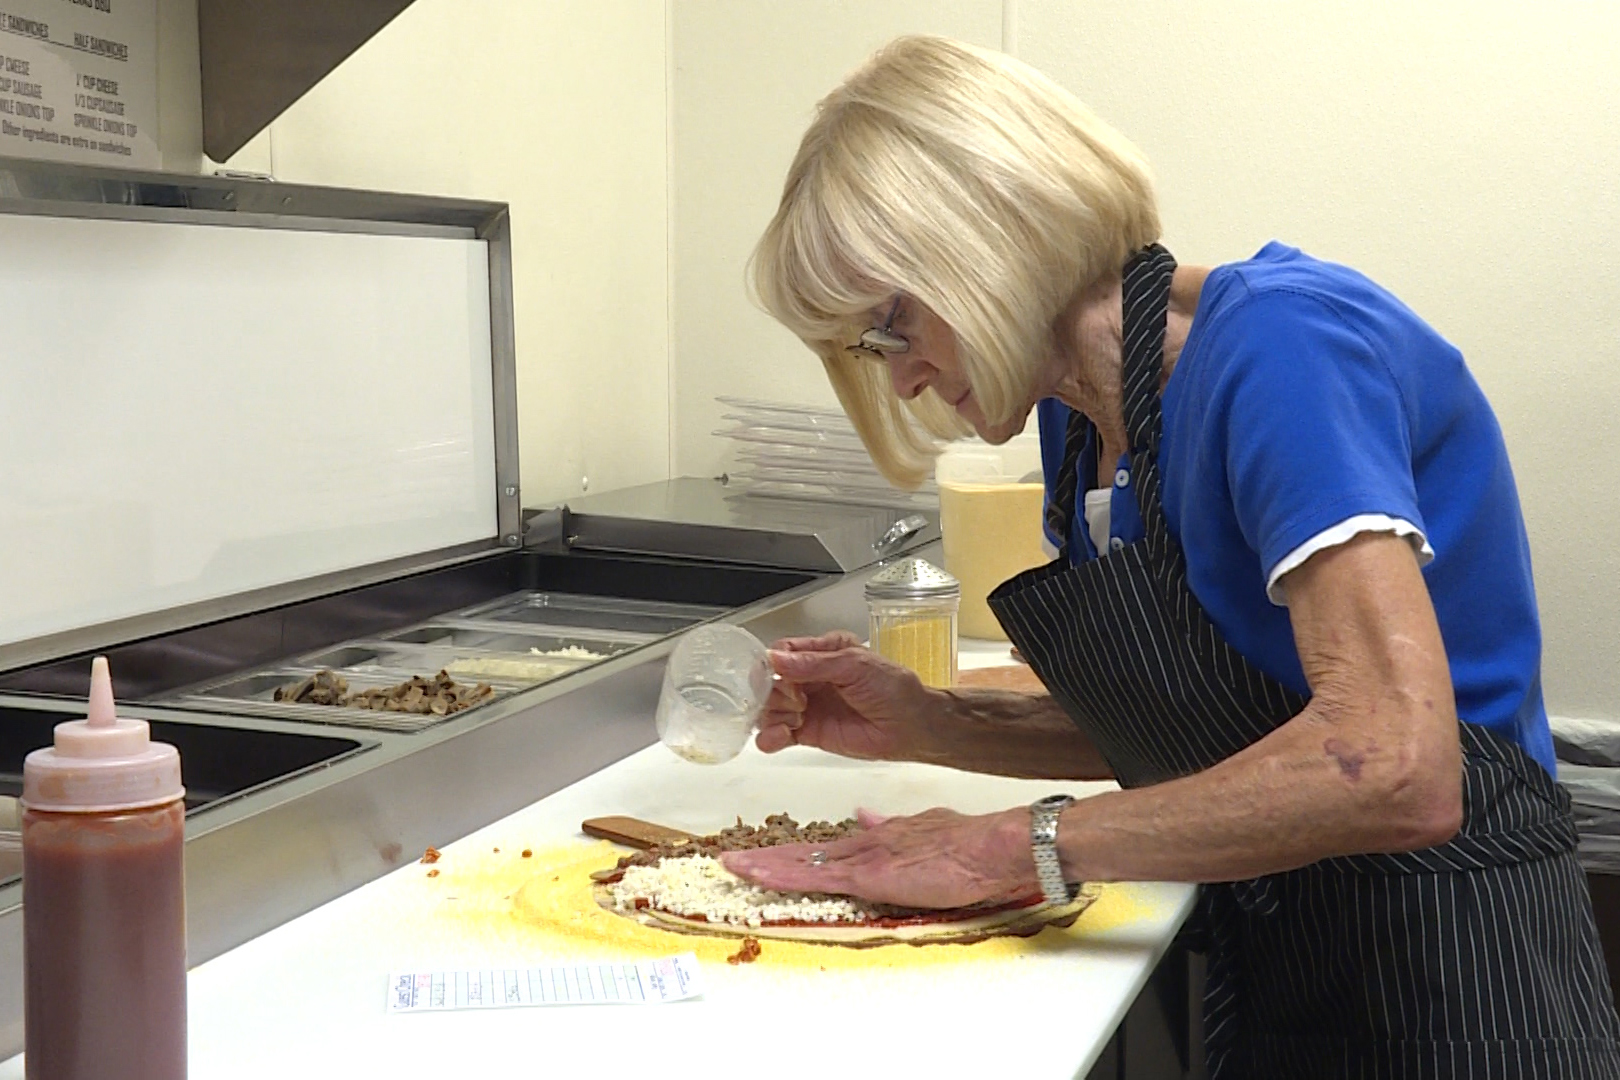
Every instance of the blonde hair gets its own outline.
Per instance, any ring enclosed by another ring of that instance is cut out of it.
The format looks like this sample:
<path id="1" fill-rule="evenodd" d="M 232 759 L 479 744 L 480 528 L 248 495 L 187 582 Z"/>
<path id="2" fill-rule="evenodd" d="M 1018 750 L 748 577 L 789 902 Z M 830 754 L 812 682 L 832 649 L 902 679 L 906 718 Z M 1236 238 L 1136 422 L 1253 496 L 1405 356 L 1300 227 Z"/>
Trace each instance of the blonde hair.
<path id="1" fill-rule="evenodd" d="M 786 178 L 780 205 L 750 259 L 750 282 L 757 302 L 820 356 L 836 393 L 879 468 L 895 483 L 912 488 L 927 476 L 940 440 L 968 434 L 965 423 L 930 389 L 908 403 L 895 396 L 885 366 L 846 353 L 877 309 L 901 291 L 917 299 L 952 327 L 966 376 L 989 422 L 1003 423 L 1026 406 L 1038 367 L 1052 347 L 1055 320 L 1083 288 L 1120 269 L 1131 253 L 1159 239 L 1159 224 L 1150 175 L 1142 154 L 1065 90 L 1032 68 L 1003 54 L 940 38 L 906 36 L 887 45 L 820 103 Z"/>

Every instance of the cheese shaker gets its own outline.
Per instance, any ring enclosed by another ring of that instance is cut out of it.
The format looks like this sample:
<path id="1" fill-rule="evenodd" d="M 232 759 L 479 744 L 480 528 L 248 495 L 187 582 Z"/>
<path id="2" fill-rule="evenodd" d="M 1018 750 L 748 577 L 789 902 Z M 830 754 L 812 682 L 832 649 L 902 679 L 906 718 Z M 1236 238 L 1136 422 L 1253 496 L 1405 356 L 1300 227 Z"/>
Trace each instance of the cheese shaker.
<path id="1" fill-rule="evenodd" d="M 871 646 L 877 653 L 914 671 L 925 685 L 937 688 L 951 687 L 956 682 L 958 654 L 958 616 L 962 589 L 956 578 L 920 558 L 910 558 L 884 568 L 869 580 L 864 590 L 869 610 L 869 633 Z"/>
<path id="2" fill-rule="evenodd" d="M 25 759 L 22 803 L 25 1065 L 27 1080 L 183 1080 L 186 1073 L 186 939 L 183 867 L 184 807 L 179 756 L 175 747 L 151 741 L 147 722 L 117 717 L 107 660 L 94 659 L 87 719 L 57 725 L 52 747 L 34 751 Z"/>

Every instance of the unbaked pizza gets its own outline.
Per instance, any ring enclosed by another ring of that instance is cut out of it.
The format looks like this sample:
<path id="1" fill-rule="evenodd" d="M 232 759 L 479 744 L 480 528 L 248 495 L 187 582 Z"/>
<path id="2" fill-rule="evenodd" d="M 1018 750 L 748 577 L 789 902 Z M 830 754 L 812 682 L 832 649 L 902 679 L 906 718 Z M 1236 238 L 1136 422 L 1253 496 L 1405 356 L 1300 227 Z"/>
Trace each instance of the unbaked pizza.
<path id="1" fill-rule="evenodd" d="M 1038 895 L 1012 903 L 943 909 L 921 909 L 879 904 L 833 894 L 779 892 L 759 887 L 727 871 L 718 858 L 720 853 L 793 843 L 822 843 L 850 836 L 858 827 L 853 819 L 839 823 L 815 822 L 802 826 L 786 815 L 773 815 L 760 828 L 739 823 L 714 835 L 670 841 L 620 859 L 617 866 L 594 874 L 596 901 L 604 908 L 651 926 L 685 933 L 798 941 L 858 947 L 897 944 L 966 943 L 1003 935 L 1030 936 L 1049 925 L 1070 926 L 1101 891 L 1088 885 L 1072 903 L 1052 907 Z"/>

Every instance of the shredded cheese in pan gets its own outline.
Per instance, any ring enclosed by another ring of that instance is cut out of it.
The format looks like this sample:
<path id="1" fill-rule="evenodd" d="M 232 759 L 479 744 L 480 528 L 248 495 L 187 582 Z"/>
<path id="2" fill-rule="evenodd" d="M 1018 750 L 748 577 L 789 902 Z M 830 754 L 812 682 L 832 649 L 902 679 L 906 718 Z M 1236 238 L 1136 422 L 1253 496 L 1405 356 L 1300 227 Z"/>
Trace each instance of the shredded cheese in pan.
<path id="1" fill-rule="evenodd" d="M 528 650 L 531 654 L 544 657 L 596 661 L 602 660 L 606 658 L 605 654 L 598 653 L 577 645 L 570 645 L 562 648 L 548 651 L 535 647 Z"/>
<path id="2" fill-rule="evenodd" d="M 451 663 L 447 669 L 450 674 L 541 681 L 552 679 L 578 669 L 572 664 L 537 659 L 533 660 L 518 658 L 460 658 Z"/>
<path id="3" fill-rule="evenodd" d="M 817 894 L 781 893 L 756 886 L 727 871 L 718 860 L 706 855 L 663 860 L 652 867 L 632 866 L 625 869 L 622 879 L 611 887 L 614 906 L 621 911 L 634 911 L 640 899 L 665 912 L 739 926 L 759 927 L 767 922 L 794 921 L 817 923 L 856 923 L 876 914 L 869 906 L 848 898 Z"/>
<path id="4" fill-rule="evenodd" d="M 598 661 L 606 659 L 605 655 L 572 645 L 560 649 L 545 651 L 531 647 L 528 657 L 465 657 L 454 660 L 447 669 L 451 674 L 539 681 L 547 681 L 576 671 L 581 666 L 573 661 Z"/>

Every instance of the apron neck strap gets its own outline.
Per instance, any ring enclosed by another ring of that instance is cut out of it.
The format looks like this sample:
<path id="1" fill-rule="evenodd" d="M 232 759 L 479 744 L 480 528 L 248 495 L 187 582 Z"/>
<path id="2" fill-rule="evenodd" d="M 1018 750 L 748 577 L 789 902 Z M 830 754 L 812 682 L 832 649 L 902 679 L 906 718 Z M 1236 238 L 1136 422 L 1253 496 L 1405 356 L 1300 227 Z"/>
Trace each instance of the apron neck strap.
<path id="1" fill-rule="evenodd" d="M 1123 407 L 1132 452 L 1157 453 L 1162 427 L 1159 390 L 1164 368 L 1164 351 L 1171 281 L 1177 263 L 1162 245 L 1153 244 L 1132 256 L 1125 266 L 1122 277 Z"/>
<path id="2" fill-rule="evenodd" d="M 1162 376 L 1170 284 L 1177 262 L 1163 246 L 1154 243 L 1131 256 L 1122 271 L 1123 407 L 1132 454 L 1143 452 L 1156 456 L 1162 428 L 1158 383 Z M 1067 558 L 1079 486 L 1079 465 L 1085 445 L 1098 443 L 1091 420 L 1078 410 L 1070 410 L 1063 459 L 1047 509 L 1047 529 L 1062 542 L 1061 558 Z"/>

